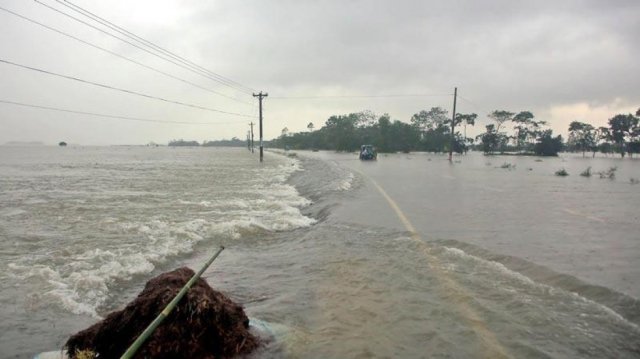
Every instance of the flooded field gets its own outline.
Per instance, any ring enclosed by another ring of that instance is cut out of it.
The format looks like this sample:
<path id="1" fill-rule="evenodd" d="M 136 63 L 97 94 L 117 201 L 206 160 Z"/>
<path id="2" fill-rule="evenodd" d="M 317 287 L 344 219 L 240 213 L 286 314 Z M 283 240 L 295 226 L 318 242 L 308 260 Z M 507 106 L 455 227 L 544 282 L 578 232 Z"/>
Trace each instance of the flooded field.
<path id="1" fill-rule="evenodd" d="M 4 288 L 1 295 L 0 356 L 26 358 L 38 351 L 58 349 L 71 334 L 130 301 L 152 275 L 184 264 L 197 268 L 219 243 L 228 247 L 205 275 L 208 281 L 244 305 L 250 317 L 269 323 L 274 337 L 254 357 L 265 358 L 447 357 L 624 358 L 640 357 L 640 245 L 637 206 L 640 190 L 630 179 L 640 177 L 637 160 L 567 156 L 559 158 L 461 156 L 451 165 L 444 156 L 424 154 L 380 155 L 376 162 L 360 162 L 354 154 L 300 153 L 293 159 L 269 152 L 262 167 L 245 149 L 102 148 L 34 148 L 24 152 L 3 148 L 0 157 L 0 253 Z M 597 172 L 616 166 L 615 179 L 601 179 Z M 570 176 L 560 178 L 553 173 L 564 167 Z M 578 175 L 591 165 L 593 177 Z"/>

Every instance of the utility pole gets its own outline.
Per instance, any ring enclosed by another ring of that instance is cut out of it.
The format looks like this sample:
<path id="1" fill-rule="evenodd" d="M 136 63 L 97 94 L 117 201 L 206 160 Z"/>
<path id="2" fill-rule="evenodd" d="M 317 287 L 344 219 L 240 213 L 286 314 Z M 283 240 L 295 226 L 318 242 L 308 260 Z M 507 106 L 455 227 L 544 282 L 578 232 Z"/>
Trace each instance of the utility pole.
<path id="1" fill-rule="evenodd" d="M 268 96 L 268 93 L 262 93 L 262 91 L 258 94 L 253 93 L 253 97 L 258 97 L 259 99 L 259 124 L 260 154 L 260 162 L 263 162 L 263 127 L 262 102 L 263 98 Z"/>
<path id="2" fill-rule="evenodd" d="M 251 151 L 250 135 L 250 131 L 247 131 L 247 146 L 249 151 Z"/>
<path id="3" fill-rule="evenodd" d="M 254 134 L 253 129 L 254 123 L 252 122 L 250 123 L 251 129 L 251 152 L 254 153 Z"/>
<path id="4" fill-rule="evenodd" d="M 449 161 L 452 162 L 453 148 L 455 139 L 454 138 L 455 119 L 456 115 L 456 107 L 457 91 L 457 87 L 455 87 L 454 90 L 454 94 L 453 109 L 451 127 L 451 137 L 450 142 L 449 157 Z"/>

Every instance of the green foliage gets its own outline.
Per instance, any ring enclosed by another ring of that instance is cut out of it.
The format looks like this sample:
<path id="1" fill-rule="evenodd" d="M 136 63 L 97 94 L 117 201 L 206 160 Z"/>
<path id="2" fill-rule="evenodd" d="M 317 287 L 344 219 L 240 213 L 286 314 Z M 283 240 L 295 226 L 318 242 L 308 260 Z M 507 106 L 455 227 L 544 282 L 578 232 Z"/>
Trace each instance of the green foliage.
<path id="1" fill-rule="evenodd" d="M 313 131 L 313 126 L 307 126 L 308 131 L 297 133 L 288 132 L 272 142 L 272 146 L 279 147 L 288 146 L 292 149 L 320 149 L 350 152 L 357 151 L 362 144 L 373 144 L 381 152 L 395 152 L 402 151 L 406 152 L 420 149 L 420 131 L 414 126 L 397 120 L 392 121 L 388 113 L 378 117 L 370 111 L 331 116 L 320 129 Z"/>
<path id="2" fill-rule="evenodd" d="M 239 139 L 236 137 L 234 137 L 230 140 L 225 140 L 227 139 L 212 141 L 204 141 L 202 145 L 204 147 L 245 147 L 247 146 L 247 142 Z"/>
<path id="3" fill-rule="evenodd" d="M 587 167 L 584 171 L 580 173 L 580 176 L 587 177 L 591 177 L 592 173 L 591 175 L 591 167 Z"/>
<path id="4" fill-rule="evenodd" d="M 168 143 L 168 146 L 199 146 L 200 144 L 196 141 L 188 141 L 181 139 L 179 140 L 173 140 Z"/>
<path id="5" fill-rule="evenodd" d="M 568 150 L 581 151 L 584 157 L 586 151 L 591 150 L 597 146 L 597 130 L 592 125 L 577 121 L 572 121 L 569 126 L 569 135 L 567 143 Z"/>
<path id="6" fill-rule="evenodd" d="M 623 158 L 627 151 L 631 156 L 633 152 L 626 148 L 627 142 L 636 142 L 640 136 L 640 127 L 638 126 L 640 119 L 631 114 L 624 115 L 620 114 L 609 119 L 610 133 L 611 139 L 615 145 L 615 149 Z"/>
<path id="7" fill-rule="evenodd" d="M 563 168 L 555 172 L 555 175 L 558 176 L 565 177 L 563 176 L 567 176 L 570 174 Z"/>
<path id="8" fill-rule="evenodd" d="M 513 117 L 511 121 L 515 123 L 514 128 L 515 134 L 513 138 L 515 141 L 517 151 L 532 152 L 536 139 L 541 133 L 541 127 L 547 123 L 544 121 L 538 121 L 534 120 L 534 115 L 529 111 L 522 111 Z"/>
<path id="9" fill-rule="evenodd" d="M 561 134 L 553 138 L 552 130 L 548 130 L 542 131 L 541 135 L 537 138 L 537 142 L 534 147 L 534 154 L 541 156 L 557 156 L 563 147 L 563 142 Z"/>
<path id="10" fill-rule="evenodd" d="M 488 117 L 493 120 L 496 124 L 495 129 L 496 132 L 499 132 L 503 124 L 507 122 L 513 121 L 515 113 L 503 110 L 496 110 L 489 114 Z"/>

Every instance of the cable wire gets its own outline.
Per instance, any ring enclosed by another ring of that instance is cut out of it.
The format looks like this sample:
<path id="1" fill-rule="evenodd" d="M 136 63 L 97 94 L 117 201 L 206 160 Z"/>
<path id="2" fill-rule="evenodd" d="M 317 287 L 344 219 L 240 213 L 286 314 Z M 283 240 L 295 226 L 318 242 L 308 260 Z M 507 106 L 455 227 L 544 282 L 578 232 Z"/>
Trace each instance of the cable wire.
<path id="1" fill-rule="evenodd" d="M 230 85 L 225 83 L 214 77 L 202 71 L 185 65 L 172 59 L 142 47 L 113 34 L 89 23 L 53 7 L 38 0 L 34 0 L 35 2 L 56 12 L 94 29 L 108 36 L 112 37 L 149 54 L 155 56 L 182 68 L 205 77 L 243 93 L 251 95 L 252 93 L 246 90 L 240 90 Z"/>
<path id="2" fill-rule="evenodd" d="M 159 46 L 154 43 L 143 38 L 89 11 L 67 0 L 54 0 L 58 3 L 97 22 L 146 46 L 150 47 L 175 59 L 183 63 L 197 68 L 208 73 L 209 74 L 216 77 L 232 86 L 241 88 L 254 93 L 255 90 L 207 69 L 189 60 Z"/>
<path id="3" fill-rule="evenodd" d="M 188 107 L 204 110 L 236 116 L 252 118 L 254 117 L 250 115 L 225 111 L 188 103 L 167 99 L 138 92 L 103 84 L 95 82 L 61 74 L 16 63 L 2 59 L 0 59 L 0 62 L 22 68 L 38 72 L 63 78 L 108 89 L 139 96 Z"/>
<path id="4" fill-rule="evenodd" d="M 177 80 L 195 87 L 232 100 L 248 105 L 252 105 L 254 102 L 247 102 L 214 90 L 197 84 L 174 75 L 168 73 L 130 58 L 94 44 L 88 41 L 79 38 L 70 34 L 37 21 L 15 12 L 7 9 L 0 6 L 0 9 L 8 13 L 39 26 L 82 43 L 86 45 L 127 61 L 168 77 Z"/>
<path id="5" fill-rule="evenodd" d="M 386 94 L 382 95 L 337 95 L 315 96 L 270 96 L 271 99 L 328 99 L 351 98 L 387 98 L 414 97 L 438 97 L 453 96 L 453 94 Z"/>
<path id="6" fill-rule="evenodd" d="M 159 123 L 178 124 L 201 125 L 215 125 L 238 124 L 242 122 L 188 122 L 182 121 L 162 120 L 150 119 L 134 117 L 114 115 L 105 114 L 82 111 L 59 108 L 25 103 L 18 102 L 0 99 L 0 103 L 10 104 L 13 105 L 54 111 L 92 116 L 115 119 L 129 120 L 133 121 L 150 122 Z"/>

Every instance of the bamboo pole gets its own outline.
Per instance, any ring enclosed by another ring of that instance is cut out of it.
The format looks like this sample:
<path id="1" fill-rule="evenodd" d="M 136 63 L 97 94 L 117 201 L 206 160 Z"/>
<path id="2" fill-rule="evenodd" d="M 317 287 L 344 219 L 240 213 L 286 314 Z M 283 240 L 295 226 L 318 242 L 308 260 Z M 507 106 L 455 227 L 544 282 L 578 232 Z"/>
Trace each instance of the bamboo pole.
<path id="1" fill-rule="evenodd" d="M 133 343 L 121 357 L 120 359 L 132 359 L 136 352 L 152 334 L 154 331 L 171 312 L 182 298 L 196 281 L 198 280 L 203 273 L 219 255 L 224 250 L 224 246 L 220 246 L 218 250 L 203 266 L 185 285 L 169 304 L 164 309 Z"/>

